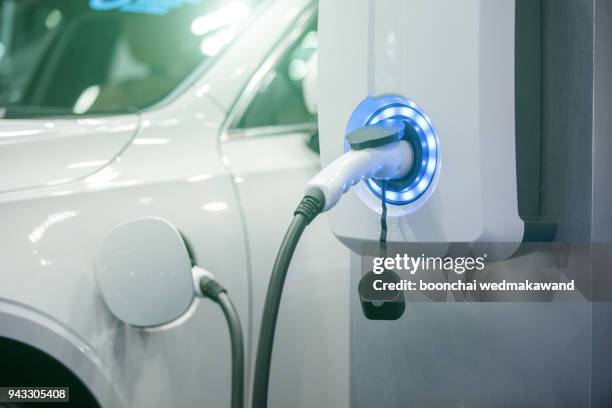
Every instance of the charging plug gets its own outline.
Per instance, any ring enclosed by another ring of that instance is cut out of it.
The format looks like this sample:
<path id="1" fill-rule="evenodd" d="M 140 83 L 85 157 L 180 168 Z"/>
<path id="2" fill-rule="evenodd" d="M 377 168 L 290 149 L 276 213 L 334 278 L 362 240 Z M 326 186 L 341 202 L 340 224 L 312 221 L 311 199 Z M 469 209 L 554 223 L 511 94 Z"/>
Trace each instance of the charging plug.
<path id="1" fill-rule="evenodd" d="M 382 180 L 389 180 L 405 177 L 412 170 L 414 162 L 414 152 L 410 143 L 402 139 L 403 134 L 401 129 L 395 128 L 386 128 L 379 126 L 367 126 L 356 130 L 347 135 L 346 139 L 351 149 L 322 170 L 307 184 L 306 191 L 307 196 L 312 189 L 318 189 L 323 193 L 324 201 L 322 212 L 329 210 L 337 204 L 341 197 L 345 193 L 353 186 L 365 179 L 374 178 Z"/>
<path id="2" fill-rule="evenodd" d="M 202 268 L 195 264 L 192 268 L 192 276 L 194 287 L 194 291 L 196 296 L 203 297 L 209 297 L 203 293 L 201 288 L 203 280 L 209 281 L 210 280 L 214 281 L 215 279 L 214 275 L 210 272 Z"/>

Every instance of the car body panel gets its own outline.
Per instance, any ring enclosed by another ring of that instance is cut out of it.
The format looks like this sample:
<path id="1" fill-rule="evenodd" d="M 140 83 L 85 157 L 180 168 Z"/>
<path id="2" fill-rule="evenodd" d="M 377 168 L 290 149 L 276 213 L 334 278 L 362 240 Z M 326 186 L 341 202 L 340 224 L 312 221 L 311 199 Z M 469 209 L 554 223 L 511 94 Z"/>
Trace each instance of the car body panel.
<path id="1" fill-rule="evenodd" d="M 103 239 L 115 226 L 133 218 L 155 216 L 168 220 L 184 235 L 196 263 L 214 274 L 229 292 L 239 312 L 247 346 L 247 383 L 251 383 L 257 335 L 264 297 L 276 251 L 306 181 L 319 169 L 318 156 L 306 147 L 304 132 L 287 132 L 270 137 L 223 139 L 231 105 L 242 95 L 255 72 L 308 4 L 305 0 L 280 0 L 270 2 L 243 36 L 238 37 L 214 65 L 177 96 L 139 114 L 139 127 L 120 151 L 95 173 L 61 183 L 0 193 L 0 259 L 4 263 L 0 271 L 0 312 L 11 304 L 11 317 L 0 335 L 18 338 L 26 313 L 35 324 L 58 326 L 80 340 L 63 342 L 63 351 L 43 348 L 55 340 L 39 338 L 34 345 L 59 359 L 79 376 L 103 405 L 130 407 L 202 406 L 229 407 L 230 350 L 224 316 L 213 302 L 196 299 L 186 316 L 162 329 L 148 330 L 133 328 L 117 320 L 105 306 L 96 285 L 93 269 L 94 259 Z M 279 323 L 271 383 L 271 407 L 348 406 L 348 257 L 344 248 L 334 239 L 323 216 L 312 224 L 301 242 L 290 270 Z M 88 370 L 78 370 L 80 354 Z M 32 172 L 39 173 L 42 167 L 30 164 Z M 110 384 L 96 383 L 108 377 Z M 49 330 L 39 330 L 43 337 Z"/>
<path id="2" fill-rule="evenodd" d="M 127 405 L 125 401 L 121 401 L 119 388 L 113 381 L 109 372 L 86 342 L 75 333 L 49 316 L 26 306 L 5 301 L 0 301 L 0 337 L 8 338 L 41 350 L 61 363 L 85 383 L 96 400 L 101 406 L 116 407 Z"/>
<path id="3" fill-rule="evenodd" d="M 71 183 L 0 195 L 0 222 L 5 233 L 0 236 L 0 258 L 3 262 L 0 296 L 3 301 L 47 315 L 81 338 L 89 350 L 82 350 L 84 359 L 89 352 L 95 354 L 116 385 L 119 397 L 128 406 L 171 406 L 175 404 L 177 390 L 188 388 L 180 397 L 187 406 L 201 405 L 222 406 L 229 404 L 229 385 L 225 380 L 230 368 L 226 361 L 230 351 L 223 316 L 212 302 L 196 301 L 188 316 L 172 328 L 152 332 L 126 326 L 109 313 L 97 289 L 93 272 L 93 262 L 100 244 L 113 227 L 128 220 L 144 216 L 160 216 L 176 226 L 190 244 L 195 259 L 202 267 L 212 270 L 232 295 L 243 321 L 248 322 L 249 293 L 247 263 L 240 212 L 234 194 L 232 178 L 220 160 L 217 148 L 218 129 L 224 114 L 212 104 L 200 99 L 199 105 L 205 113 L 202 117 L 193 104 L 189 110 L 169 107 L 143 115 L 143 128 L 123 154 L 93 176 Z"/>
<path id="4" fill-rule="evenodd" d="M 137 129 L 138 115 L 129 115 L 89 118 L 46 119 L 26 120 L 0 120 L 0 192 L 66 183 L 95 173 L 115 158 L 130 141 Z"/>

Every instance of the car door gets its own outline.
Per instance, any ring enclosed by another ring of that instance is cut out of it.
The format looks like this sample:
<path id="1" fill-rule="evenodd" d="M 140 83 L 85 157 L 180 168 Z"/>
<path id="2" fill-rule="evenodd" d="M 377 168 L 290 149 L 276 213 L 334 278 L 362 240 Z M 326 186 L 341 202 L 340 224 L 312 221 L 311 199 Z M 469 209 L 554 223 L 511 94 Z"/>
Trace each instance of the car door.
<path id="1" fill-rule="evenodd" d="M 259 332 L 259 323 L 269 276 L 278 247 L 308 180 L 320 169 L 316 115 L 305 101 L 304 86 L 316 65 L 317 30 L 316 9 L 311 9 L 299 18 L 256 71 L 229 113 L 221 138 L 221 150 L 233 174 L 245 221 L 253 282 L 254 334 Z M 347 406 L 348 361 L 346 345 L 348 341 L 348 254 L 328 230 L 327 219 L 323 216 L 312 224 L 301 241 L 288 275 L 277 332 L 271 378 L 270 395 L 271 406 Z"/>

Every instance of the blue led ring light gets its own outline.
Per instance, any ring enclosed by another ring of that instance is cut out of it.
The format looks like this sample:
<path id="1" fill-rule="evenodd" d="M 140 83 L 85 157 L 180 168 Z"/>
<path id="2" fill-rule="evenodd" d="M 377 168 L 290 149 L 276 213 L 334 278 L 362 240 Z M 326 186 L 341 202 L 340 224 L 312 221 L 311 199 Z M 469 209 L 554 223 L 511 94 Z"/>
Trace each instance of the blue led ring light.
<path id="1" fill-rule="evenodd" d="M 430 121 L 421 108 L 407 98 L 388 95 L 375 98 L 369 97 L 360 103 L 351 116 L 347 129 L 347 133 L 366 125 L 378 125 L 386 127 L 397 127 L 404 128 L 405 139 L 411 143 L 415 153 L 415 169 L 406 177 L 400 180 L 388 181 L 386 187 L 386 194 L 387 202 L 396 205 L 405 205 L 415 201 L 424 194 L 433 183 L 435 174 L 439 166 L 439 152 L 438 139 Z M 368 187 L 377 197 L 381 198 L 382 189 L 380 180 L 370 178 L 366 182 Z"/>

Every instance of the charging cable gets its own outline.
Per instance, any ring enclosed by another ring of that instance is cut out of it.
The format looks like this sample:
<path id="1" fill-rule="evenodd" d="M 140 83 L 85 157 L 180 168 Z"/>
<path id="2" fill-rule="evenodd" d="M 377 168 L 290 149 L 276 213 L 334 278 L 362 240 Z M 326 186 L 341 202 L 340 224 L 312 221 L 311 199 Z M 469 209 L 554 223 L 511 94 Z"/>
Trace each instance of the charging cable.
<path id="1" fill-rule="evenodd" d="M 245 364 L 244 341 L 241 325 L 238 313 L 225 288 L 215 280 L 213 274 L 195 265 L 192 270 L 193 271 L 196 294 L 209 298 L 220 306 L 227 321 L 231 343 L 232 366 L 231 381 L 231 408 L 244 408 L 244 368 Z"/>
<path id="2" fill-rule="evenodd" d="M 385 258 L 388 254 L 387 247 L 387 209 L 386 188 L 386 184 L 387 184 L 384 180 L 381 184 L 381 207 L 382 209 L 380 223 L 381 227 L 381 231 L 379 240 L 380 248 L 380 256 Z"/>
<path id="3" fill-rule="evenodd" d="M 322 170 L 308 183 L 305 194 L 294 213 L 294 217 L 282 241 L 271 275 L 264 306 L 255 366 L 252 408 L 267 408 L 269 378 L 274 337 L 281 297 L 287 271 L 299 239 L 307 226 L 317 215 L 334 207 L 345 192 L 361 181 L 372 177 L 383 180 L 405 177 L 413 167 L 414 153 L 411 144 L 403 139 L 403 131 L 397 128 L 386 128 L 378 126 L 366 126 L 348 134 L 346 138 L 351 149 Z"/>

